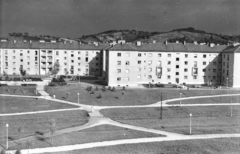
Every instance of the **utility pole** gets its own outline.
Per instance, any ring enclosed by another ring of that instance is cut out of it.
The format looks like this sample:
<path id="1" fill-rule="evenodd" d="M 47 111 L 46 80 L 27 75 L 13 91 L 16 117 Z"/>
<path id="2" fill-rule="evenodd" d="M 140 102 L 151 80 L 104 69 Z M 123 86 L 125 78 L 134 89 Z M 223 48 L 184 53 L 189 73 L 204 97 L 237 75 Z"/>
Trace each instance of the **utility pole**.
<path id="1" fill-rule="evenodd" d="M 162 119 L 162 92 L 161 94 L 161 102 L 160 115 L 160 119 Z"/>

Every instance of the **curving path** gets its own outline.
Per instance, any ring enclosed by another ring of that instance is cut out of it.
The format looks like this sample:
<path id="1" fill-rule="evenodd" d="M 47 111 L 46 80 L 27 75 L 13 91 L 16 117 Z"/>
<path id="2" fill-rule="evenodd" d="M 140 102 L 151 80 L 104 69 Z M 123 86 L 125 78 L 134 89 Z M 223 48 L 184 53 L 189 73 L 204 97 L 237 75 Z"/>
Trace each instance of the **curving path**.
<path id="1" fill-rule="evenodd" d="M 109 141 L 80 144 L 64 146 L 52 147 L 37 149 L 30 149 L 22 150 L 22 153 L 35 153 L 56 152 L 69 151 L 73 150 L 98 147 L 118 145 L 123 144 L 146 143 L 151 142 L 172 141 L 177 140 L 210 139 L 217 138 L 221 138 L 240 137 L 240 134 L 220 134 L 198 135 L 186 135 L 158 130 L 141 127 L 122 123 L 114 121 L 111 119 L 104 117 L 99 111 L 103 109 L 118 108 L 127 108 L 150 107 L 160 107 L 161 101 L 156 103 L 148 105 L 124 106 L 93 106 L 55 99 L 49 96 L 49 94 L 44 91 L 44 87 L 48 81 L 43 82 L 38 84 L 37 89 L 42 96 L 26 96 L 12 95 L 0 94 L 0 96 L 13 97 L 29 97 L 49 100 L 72 105 L 75 105 L 77 108 L 66 109 L 50 110 L 16 113 L 0 114 L 0 116 L 7 116 L 20 115 L 35 114 L 51 112 L 57 112 L 77 110 L 85 110 L 89 112 L 90 117 L 88 123 L 84 124 L 85 125 L 58 130 L 52 134 L 48 133 L 44 134 L 45 137 L 54 136 L 73 132 L 105 124 L 141 131 L 158 134 L 165 135 L 166 137 L 142 138 L 132 139 L 128 139 Z M 224 95 L 198 96 L 194 97 L 188 97 L 172 99 L 166 100 L 162 102 L 162 107 L 175 106 L 179 106 L 178 104 L 172 105 L 166 104 L 169 102 L 191 99 L 206 98 L 223 96 L 239 96 L 240 94 L 226 94 Z M 181 104 L 181 106 L 203 106 L 224 105 L 231 105 L 228 103 L 221 103 L 219 104 Z M 29 137 L 14 141 L 17 142 L 22 142 L 36 139 L 35 137 L 31 136 Z M 240 103 L 232 103 L 232 105 L 240 105 Z M 11 141 L 9 144 L 13 144 Z M 12 150 L 8 152 L 13 152 Z"/>

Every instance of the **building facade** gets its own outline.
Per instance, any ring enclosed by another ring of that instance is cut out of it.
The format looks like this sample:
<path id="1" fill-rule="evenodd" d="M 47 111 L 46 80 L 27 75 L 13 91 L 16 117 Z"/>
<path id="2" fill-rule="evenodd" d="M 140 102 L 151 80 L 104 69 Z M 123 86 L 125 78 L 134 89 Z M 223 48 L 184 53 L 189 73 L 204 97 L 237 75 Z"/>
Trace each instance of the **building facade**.
<path id="1" fill-rule="evenodd" d="M 100 55 L 102 50 L 109 46 L 108 44 L 97 44 L 99 43 L 91 44 L 82 44 L 74 42 L 59 42 L 53 41 L 49 42 L 41 41 L 37 42 L 27 41 L 13 41 L 1 40 L 0 45 L 0 73 L 6 72 L 8 74 L 20 74 L 20 68 L 26 70 L 27 74 L 32 75 L 45 75 L 50 74 L 53 66 L 56 61 L 58 61 L 60 65 L 59 75 L 87 75 L 100 76 L 102 71 L 102 59 Z"/>

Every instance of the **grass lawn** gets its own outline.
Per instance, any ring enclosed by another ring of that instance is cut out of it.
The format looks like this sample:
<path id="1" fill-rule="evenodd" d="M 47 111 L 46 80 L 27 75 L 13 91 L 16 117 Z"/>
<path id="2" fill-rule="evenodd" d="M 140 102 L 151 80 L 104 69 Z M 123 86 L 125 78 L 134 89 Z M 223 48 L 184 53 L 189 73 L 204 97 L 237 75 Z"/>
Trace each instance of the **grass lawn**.
<path id="1" fill-rule="evenodd" d="M 61 109 L 70 108 L 76 108 L 76 106 L 56 102 L 43 99 L 30 98 L 26 98 L 8 97 L 0 96 L 0 112 L 1 114 L 5 113 L 9 113 L 26 112 L 36 111 L 45 110 Z"/>
<path id="2" fill-rule="evenodd" d="M 52 121 L 55 121 L 55 127 L 54 127 L 56 130 L 64 128 L 68 128 L 73 126 L 77 126 L 85 124 L 88 120 L 87 113 L 86 111 L 79 110 L 77 111 L 66 111 L 49 113 L 37 114 L 28 115 L 14 116 L 0 117 L 0 143 L 1 145 L 5 145 L 5 135 L 6 131 L 5 124 L 8 123 L 9 125 L 9 136 L 10 140 L 15 140 L 24 137 L 31 136 L 35 136 L 36 132 L 45 133 L 50 131 L 50 129 Z M 19 128 L 22 128 L 22 133 L 19 133 Z"/>
<path id="3" fill-rule="evenodd" d="M 49 87 L 47 88 L 47 92 L 51 95 L 56 95 L 56 98 L 61 99 L 67 98 L 66 97 L 66 93 L 70 93 L 67 99 L 69 101 L 73 102 L 77 102 L 78 98 L 77 93 L 80 93 L 80 103 L 84 104 L 104 106 L 111 105 L 111 106 L 134 105 L 142 105 L 155 103 L 159 101 L 160 101 L 160 96 L 162 92 L 163 94 L 163 100 L 168 99 L 174 98 L 178 98 L 181 91 L 183 97 L 197 96 L 206 95 L 224 94 L 229 93 L 240 93 L 240 90 L 204 90 L 194 89 L 190 90 L 170 89 L 163 89 L 165 88 L 159 89 L 127 89 L 124 94 L 123 96 L 122 94 L 122 90 L 118 89 L 114 92 L 107 90 L 105 92 L 100 89 L 103 87 L 99 87 L 99 91 L 95 91 L 95 87 L 93 88 L 95 93 L 91 95 L 87 90 L 84 89 L 87 89 L 76 84 L 69 84 L 69 85 L 58 87 Z M 98 97 L 100 93 L 102 97 L 102 99 L 97 99 L 97 95 Z"/>
<path id="4" fill-rule="evenodd" d="M 228 97 L 224 96 L 226 97 L 222 97 L 206 98 L 200 98 L 196 99 L 184 100 L 181 101 L 182 104 L 201 104 L 216 103 L 231 103 L 232 100 L 232 103 L 240 103 L 240 96 L 226 96 Z M 168 104 L 178 104 L 181 102 L 179 101 L 176 101 L 167 103 Z"/>
<path id="5" fill-rule="evenodd" d="M 189 113 L 192 113 L 192 134 L 210 134 L 233 133 L 240 133 L 240 106 L 233 106 L 233 117 L 230 116 L 231 111 L 230 106 L 208 106 L 206 107 L 167 107 L 163 108 L 163 119 L 160 119 L 160 108 L 140 108 L 110 109 L 101 111 L 104 115 L 113 119 L 120 122 L 140 126 L 150 128 L 157 129 L 183 134 L 189 134 Z"/>
<path id="6" fill-rule="evenodd" d="M 39 96 L 39 94 L 36 94 L 35 89 L 36 91 L 36 87 L 34 86 L 23 86 L 25 87 L 21 86 L 1 86 L 0 89 L 0 94 L 18 95 L 22 95 L 35 96 Z"/>
<path id="7" fill-rule="evenodd" d="M 76 132 L 74 132 L 57 136 L 53 138 L 53 146 L 59 146 L 77 144 L 93 142 L 97 142 L 114 140 L 127 139 L 135 138 L 154 137 L 160 137 L 161 135 L 144 132 L 137 131 L 123 128 L 109 125 L 100 125 L 102 126 L 98 126 L 91 128 L 87 129 Z M 48 138 L 45 142 L 37 140 L 33 141 L 32 144 L 31 148 L 35 148 L 52 147 L 51 142 Z M 22 147 L 20 148 L 26 148 L 26 143 L 21 145 Z"/>
<path id="8" fill-rule="evenodd" d="M 239 154 L 240 148 L 239 144 L 240 142 L 240 138 L 223 138 L 219 139 L 198 140 L 176 141 L 163 142 L 151 143 L 131 144 L 103 147 L 87 149 L 73 151 L 61 152 L 55 154 L 66 154 L 64 153 L 73 154 L 81 154 L 79 153 L 88 154 L 97 154 L 101 153 L 106 154 L 131 154 L 135 153 L 140 154 L 231 154 Z"/>

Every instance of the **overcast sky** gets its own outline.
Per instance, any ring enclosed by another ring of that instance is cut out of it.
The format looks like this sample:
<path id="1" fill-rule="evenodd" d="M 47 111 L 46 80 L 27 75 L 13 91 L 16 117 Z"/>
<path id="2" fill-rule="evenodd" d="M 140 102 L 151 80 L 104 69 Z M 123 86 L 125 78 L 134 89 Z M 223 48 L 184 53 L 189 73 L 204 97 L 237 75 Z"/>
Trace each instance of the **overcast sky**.
<path id="1" fill-rule="evenodd" d="M 147 31 L 157 31 L 161 32 L 179 28 L 193 27 L 196 29 L 204 30 L 208 32 L 213 32 L 231 35 L 240 35 L 240 0 L 0 0 L 0 35 L 4 36 L 11 32 L 27 32 L 31 35 L 52 35 L 56 36 L 76 38 L 82 35 L 93 34 L 109 30 L 120 29 L 133 29 Z"/>

